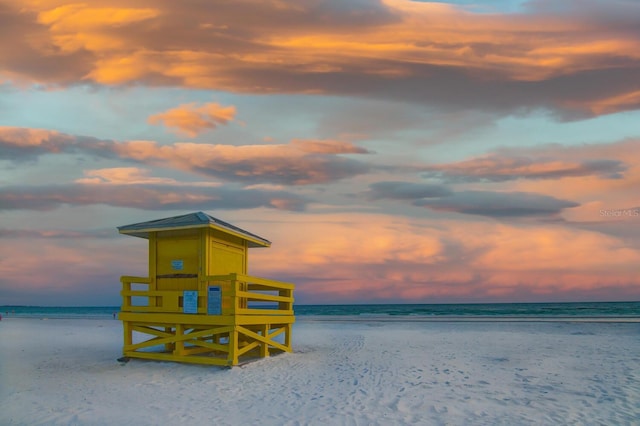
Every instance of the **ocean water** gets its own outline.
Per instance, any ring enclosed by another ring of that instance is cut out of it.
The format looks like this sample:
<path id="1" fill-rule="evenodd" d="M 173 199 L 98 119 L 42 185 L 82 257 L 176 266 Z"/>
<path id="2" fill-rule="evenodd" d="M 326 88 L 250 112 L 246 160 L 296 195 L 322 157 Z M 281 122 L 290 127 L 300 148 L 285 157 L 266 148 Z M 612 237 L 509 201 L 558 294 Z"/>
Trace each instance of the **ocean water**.
<path id="1" fill-rule="evenodd" d="M 408 317 L 414 319 L 435 319 L 462 318 L 470 320 L 485 318 L 501 319 L 520 318 L 536 319 L 571 318 L 627 319 L 640 321 L 640 302 L 575 302 L 573 303 L 486 303 L 464 304 L 362 304 L 340 305 L 295 305 L 294 309 L 296 317 L 337 317 L 341 318 L 356 317 L 361 319 L 381 317 L 396 318 Z M 104 319 L 113 317 L 120 311 L 118 306 L 94 307 L 51 307 L 29 306 L 0 306 L 0 313 L 3 317 L 42 318 L 52 318 Z"/>

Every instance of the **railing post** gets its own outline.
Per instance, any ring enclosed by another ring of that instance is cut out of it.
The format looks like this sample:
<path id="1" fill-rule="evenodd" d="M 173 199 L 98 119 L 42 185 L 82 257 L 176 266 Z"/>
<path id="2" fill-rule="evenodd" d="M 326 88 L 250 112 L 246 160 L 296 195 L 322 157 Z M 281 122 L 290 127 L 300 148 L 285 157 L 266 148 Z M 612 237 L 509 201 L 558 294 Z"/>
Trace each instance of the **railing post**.
<path id="1" fill-rule="evenodd" d="M 128 321 L 123 321 L 123 325 L 124 345 L 124 351 L 129 350 L 129 346 L 133 345 L 132 344 L 132 332 L 130 324 Z"/>
<path id="2" fill-rule="evenodd" d="M 129 311 L 131 307 L 131 303 L 132 303 L 130 292 L 131 292 L 131 281 L 128 280 L 123 277 L 121 280 L 123 286 L 122 297 L 123 295 L 123 300 L 122 311 Z"/>
<path id="3" fill-rule="evenodd" d="M 237 278 L 238 278 L 236 273 L 229 274 L 230 288 L 230 294 L 232 302 L 232 315 L 236 315 L 240 307 L 239 298 L 237 294 L 239 290 L 238 287 L 238 282 Z"/>
<path id="4" fill-rule="evenodd" d="M 292 310 L 292 302 L 288 301 L 286 302 L 279 302 L 278 305 L 278 309 L 280 310 L 284 310 L 288 311 Z M 292 290 L 288 289 L 283 289 L 278 292 L 279 296 L 284 297 L 291 298 L 292 296 Z"/>

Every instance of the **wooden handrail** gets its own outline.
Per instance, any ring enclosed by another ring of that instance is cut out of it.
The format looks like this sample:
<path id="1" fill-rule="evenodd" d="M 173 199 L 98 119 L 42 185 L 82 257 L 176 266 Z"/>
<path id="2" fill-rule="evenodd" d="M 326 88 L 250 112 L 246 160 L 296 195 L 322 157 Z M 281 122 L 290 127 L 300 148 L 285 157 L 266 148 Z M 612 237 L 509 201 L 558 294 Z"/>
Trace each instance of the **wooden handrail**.
<path id="1" fill-rule="evenodd" d="M 200 282 L 199 297 L 206 297 L 203 293 L 209 283 L 221 282 L 230 284 L 222 287 L 222 299 L 230 299 L 231 304 L 222 308 L 222 315 L 233 315 L 237 314 L 250 315 L 293 315 L 293 293 L 295 286 L 291 284 L 247 275 L 235 274 L 205 276 Z M 149 277 L 121 276 L 123 304 L 121 308 L 123 312 L 158 312 L 177 313 L 182 312 L 179 301 L 184 291 L 174 290 L 146 290 L 132 289 L 132 284 L 150 285 L 154 280 Z M 248 306 L 248 302 L 263 303 L 277 303 L 277 308 L 255 308 Z M 147 305 L 132 305 L 132 297 L 147 297 Z M 206 309 L 199 303 L 198 314 L 206 314 Z"/>
<path id="2" fill-rule="evenodd" d="M 151 282 L 151 278 L 149 277 L 126 276 L 121 276 L 120 281 L 124 283 L 125 282 L 133 283 L 148 284 Z"/>

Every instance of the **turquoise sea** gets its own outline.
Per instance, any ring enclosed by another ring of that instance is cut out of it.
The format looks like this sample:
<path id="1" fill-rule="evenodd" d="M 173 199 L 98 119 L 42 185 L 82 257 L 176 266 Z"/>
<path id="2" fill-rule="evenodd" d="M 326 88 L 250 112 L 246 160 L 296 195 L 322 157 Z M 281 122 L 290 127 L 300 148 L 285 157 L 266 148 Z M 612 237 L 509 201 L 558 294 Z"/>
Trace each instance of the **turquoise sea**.
<path id="1" fill-rule="evenodd" d="M 377 317 L 423 319 L 463 318 L 469 320 L 486 318 L 501 319 L 517 318 L 536 319 L 570 318 L 623 319 L 640 321 L 640 302 L 575 302 L 571 303 L 487 303 L 453 304 L 367 304 L 333 305 L 294 305 L 296 317 L 337 317 L 341 318 L 356 317 L 362 319 Z M 30 306 L 0 306 L 0 313 L 3 317 L 42 318 L 66 318 L 99 319 L 111 318 L 120 311 L 118 306 L 95 307 L 52 307 Z"/>

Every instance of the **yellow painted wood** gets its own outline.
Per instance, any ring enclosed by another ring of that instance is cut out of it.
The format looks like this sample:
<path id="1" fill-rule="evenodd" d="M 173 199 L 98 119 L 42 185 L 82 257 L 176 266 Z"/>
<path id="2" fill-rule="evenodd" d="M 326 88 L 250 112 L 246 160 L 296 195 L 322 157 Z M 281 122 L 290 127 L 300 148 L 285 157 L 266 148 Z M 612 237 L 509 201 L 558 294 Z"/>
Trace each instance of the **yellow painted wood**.
<path id="1" fill-rule="evenodd" d="M 285 346 L 291 351 L 292 346 L 291 345 L 291 336 L 292 326 L 291 324 L 287 324 L 284 326 L 285 332 L 285 339 L 284 337 Z"/>
<path id="2" fill-rule="evenodd" d="M 269 355 L 269 346 L 267 343 L 263 342 L 262 341 L 262 345 L 260 345 L 260 356 L 263 357 L 268 357 Z M 270 339 L 273 337 L 269 335 L 270 325 L 266 324 L 262 324 L 261 327 L 262 335 Z"/>
<path id="3" fill-rule="evenodd" d="M 185 333 L 185 328 L 184 324 L 176 324 L 175 331 L 175 338 L 171 342 L 166 345 L 169 346 L 167 349 L 168 350 L 174 349 L 173 350 L 174 355 L 179 356 L 183 356 L 185 348 L 185 343 L 182 337 L 189 335 Z"/>
<path id="4" fill-rule="evenodd" d="M 129 322 L 123 322 L 124 345 L 126 347 L 131 345 L 132 343 L 132 331 L 131 326 Z"/>
<path id="5" fill-rule="evenodd" d="M 265 336 L 262 336 L 242 326 L 237 327 L 238 332 L 244 335 L 252 338 L 261 342 L 263 342 L 273 346 L 284 351 L 290 352 L 290 349 L 276 341 L 272 340 Z"/>
<path id="6" fill-rule="evenodd" d="M 149 360 L 168 361 L 210 365 L 223 366 L 231 366 L 227 358 L 221 358 L 198 356 L 185 356 L 179 357 L 168 353 L 146 352 L 124 351 L 123 355 L 130 358 L 151 359 Z"/>
<path id="7" fill-rule="evenodd" d="M 190 341 L 190 343 L 202 346 L 207 346 L 207 342 L 194 340 L 198 337 L 228 332 L 232 329 L 226 327 L 214 329 L 208 329 L 196 332 L 186 334 L 182 333 L 183 327 L 178 323 L 176 333 L 165 333 L 146 327 L 136 327 L 135 330 L 139 332 L 155 335 L 156 337 L 145 341 L 130 345 L 125 348 L 127 350 L 134 350 L 142 348 L 160 345 L 164 345 L 170 343 L 182 343 L 186 340 Z"/>
<path id="8" fill-rule="evenodd" d="M 254 342 L 247 344 L 244 346 L 238 349 L 238 357 L 240 357 L 245 354 L 259 347 L 261 347 L 261 343 L 257 341 L 254 341 Z"/>
<path id="9" fill-rule="evenodd" d="M 141 333 L 152 335 L 159 338 L 167 338 L 173 336 L 172 330 L 168 330 L 166 325 L 163 330 L 147 326 L 148 325 L 141 325 L 133 323 L 131 325 L 131 329 L 136 332 Z"/>
<path id="10" fill-rule="evenodd" d="M 157 290 L 157 285 L 155 281 L 156 272 L 157 268 L 157 237 L 155 233 L 150 235 L 149 240 L 149 283 L 148 290 L 153 291 Z M 156 306 L 159 302 L 153 297 L 149 299 L 149 306 Z"/>
<path id="11" fill-rule="evenodd" d="M 231 332 L 230 330 L 229 337 L 229 349 L 228 356 L 227 360 L 230 365 L 237 365 L 239 357 L 238 352 L 238 328 L 234 326 Z"/>
<path id="12" fill-rule="evenodd" d="M 292 301 L 290 297 L 275 295 L 266 294 L 254 293 L 247 291 L 240 291 L 236 293 L 237 297 L 245 298 L 249 301 L 267 301 L 288 302 Z"/>

